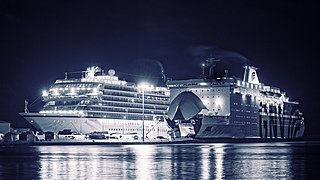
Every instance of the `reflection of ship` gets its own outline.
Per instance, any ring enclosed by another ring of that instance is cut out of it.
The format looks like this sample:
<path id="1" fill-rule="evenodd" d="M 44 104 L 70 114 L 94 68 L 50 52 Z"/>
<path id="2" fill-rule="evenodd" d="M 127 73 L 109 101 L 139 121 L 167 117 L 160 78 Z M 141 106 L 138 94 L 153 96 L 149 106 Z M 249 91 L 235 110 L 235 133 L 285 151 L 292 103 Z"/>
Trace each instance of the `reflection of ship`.
<path id="1" fill-rule="evenodd" d="M 138 86 L 133 83 L 118 79 L 113 69 L 109 70 L 107 75 L 98 67 L 89 67 L 86 71 L 82 71 L 82 78 L 72 78 L 68 77 L 71 73 L 65 75 L 65 79 L 57 79 L 48 91 L 44 91 L 42 95 L 45 103 L 43 110 L 38 113 L 20 113 L 23 117 L 35 127 L 38 131 L 49 132 L 53 132 L 57 133 L 65 129 L 70 129 L 75 132 L 83 134 L 95 131 L 107 131 L 111 133 L 119 132 L 117 133 L 128 134 L 133 133 L 144 134 L 149 137 L 163 136 L 167 135 L 168 128 L 164 118 L 169 102 L 169 92 L 167 88 L 163 87 L 154 87 L 150 85 Z"/>
<path id="2" fill-rule="evenodd" d="M 196 138 L 271 138 L 286 139 L 302 137 L 304 133 L 304 119 L 301 112 L 297 109 L 298 102 L 291 102 L 284 92 L 281 92 L 279 88 L 265 85 L 259 82 L 257 72 L 257 68 L 250 66 L 245 66 L 244 76 L 243 80 L 227 77 L 227 75 L 218 77 L 214 77 L 213 70 L 215 66 L 216 59 L 210 57 L 204 65 L 203 63 L 203 78 L 199 79 L 179 80 L 166 82 L 170 90 L 170 97 L 171 103 L 168 110 L 168 123 L 175 131 L 175 133 L 181 136 L 193 136 Z M 209 72 L 206 76 L 205 70 Z"/>

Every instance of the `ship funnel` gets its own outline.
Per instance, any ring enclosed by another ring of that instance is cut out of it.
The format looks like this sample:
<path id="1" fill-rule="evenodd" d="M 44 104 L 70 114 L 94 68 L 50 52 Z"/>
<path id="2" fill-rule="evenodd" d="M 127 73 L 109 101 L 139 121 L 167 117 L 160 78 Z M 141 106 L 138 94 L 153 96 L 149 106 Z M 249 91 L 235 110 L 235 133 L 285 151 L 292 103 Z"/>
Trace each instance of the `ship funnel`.
<path id="1" fill-rule="evenodd" d="M 244 66 L 245 72 L 244 70 L 244 74 L 243 81 L 246 82 L 247 82 L 255 84 L 260 84 L 256 70 L 258 69 L 258 68 L 251 66 Z"/>

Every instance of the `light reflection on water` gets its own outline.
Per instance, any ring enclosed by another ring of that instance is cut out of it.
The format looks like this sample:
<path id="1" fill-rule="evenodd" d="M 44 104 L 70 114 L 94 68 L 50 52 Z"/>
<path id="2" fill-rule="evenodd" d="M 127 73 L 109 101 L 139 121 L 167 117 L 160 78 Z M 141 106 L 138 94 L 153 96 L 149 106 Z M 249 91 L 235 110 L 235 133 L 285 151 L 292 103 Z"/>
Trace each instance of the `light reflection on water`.
<path id="1" fill-rule="evenodd" d="M 137 179 L 297 179 L 306 178 L 308 174 L 311 175 L 316 174 L 316 170 L 313 166 L 320 163 L 319 157 L 320 153 L 320 143 L 315 144 L 301 143 L 263 143 L 231 144 L 216 143 L 214 144 L 205 144 L 165 145 L 137 145 L 115 146 L 46 146 L 15 148 L 0 148 L 0 179 L 13 179 L 17 178 L 28 179 Z"/>

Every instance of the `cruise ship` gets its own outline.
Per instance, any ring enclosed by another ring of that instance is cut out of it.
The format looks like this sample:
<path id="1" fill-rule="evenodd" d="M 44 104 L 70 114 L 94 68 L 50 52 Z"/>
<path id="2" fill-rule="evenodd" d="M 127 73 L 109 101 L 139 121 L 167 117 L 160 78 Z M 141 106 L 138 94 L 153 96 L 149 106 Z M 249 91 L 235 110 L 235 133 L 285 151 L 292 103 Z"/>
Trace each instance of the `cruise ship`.
<path id="1" fill-rule="evenodd" d="M 260 82 L 257 73 L 258 68 L 251 66 L 245 66 L 243 79 L 232 77 L 228 77 L 227 69 L 224 75 L 215 76 L 214 70 L 219 60 L 211 57 L 207 59 L 203 66 L 203 73 L 201 78 L 184 80 L 176 80 L 168 81 L 167 84 L 170 90 L 170 105 L 168 109 L 168 116 L 166 119 L 170 127 L 174 130 L 175 136 L 186 137 L 192 137 L 202 139 L 227 138 L 237 138 L 244 139 L 248 138 L 283 139 L 291 139 L 298 138 L 303 136 L 305 127 L 303 114 L 299 111 L 298 102 L 290 101 L 285 92 L 281 91 L 278 87 L 270 86 Z"/>
<path id="2" fill-rule="evenodd" d="M 25 113 L 20 113 L 37 131 L 58 133 L 65 130 L 80 134 L 84 134 L 94 132 L 103 132 L 123 134 L 138 134 L 142 138 L 153 138 L 158 136 L 167 137 L 169 128 L 164 118 L 169 104 L 169 91 L 167 87 L 158 87 L 145 83 L 137 84 L 120 79 L 115 75 L 115 70 L 111 69 L 106 73 L 98 66 L 89 67 L 75 78 L 71 77 L 72 73 L 65 73 L 64 79 L 57 79 L 53 85 L 47 90 L 43 91 L 42 95 L 44 103 L 43 109 L 39 112 L 29 112 L 26 106 Z"/>

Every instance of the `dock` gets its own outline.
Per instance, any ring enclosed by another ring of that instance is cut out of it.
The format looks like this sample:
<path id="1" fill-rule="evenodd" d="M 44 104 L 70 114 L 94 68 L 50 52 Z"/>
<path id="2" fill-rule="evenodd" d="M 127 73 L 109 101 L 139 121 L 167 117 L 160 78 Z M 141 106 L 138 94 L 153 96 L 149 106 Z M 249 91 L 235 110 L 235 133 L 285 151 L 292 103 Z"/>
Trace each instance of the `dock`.
<path id="1" fill-rule="evenodd" d="M 147 140 L 143 141 L 139 140 L 109 140 L 101 139 L 75 140 L 60 140 L 42 141 L 38 141 L 28 142 L 22 141 L 6 142 L 2 142 L 1 141 L 0 146 L 38 146 L 67 145 L 141 145 L 162 144 L 182 144 L 191 143 L 195 142 L 195 140 L 191 138 L 180 138 L 182 139 L 170 140 Z"/>
<path id="2" fill-rule="evenodd" d="M 71 140 L 62 140 L 40 141 L 27 142 L 25 141 L 4 142 L 0 142 L 0 147 L 15 146 L 52 146 L 75 145 L 129 145 L 165 145 L 188 144 L 197 144 L 220 143 L 262 143 L 291 142 L 311 142 L 315 141 L 319 142 L 319 139 L 306 139 L 302 138 L 296 139 L 244 139 L 224 138 L 206 139 L 181 138 L 173 140 L 144 140 L 146 141 L 138 140 L 109 140 L 103 139 Z"/>
<path id="3" fill-rule="evenodd" d="M 190 138 L 183 138 L 185 139 L 170 140 L 172 141 L 166 140 L 148 140 L 144 141 L 134 140 L 109 140 L 78 140 L 62 141 L 58 140 L 54 141 L 36 141 L 31 145 L 38 146 L 58 145 L 137 145 L 156 144 L 181 144 L 190 143 L 194 142 L 194 140 Z"/>

